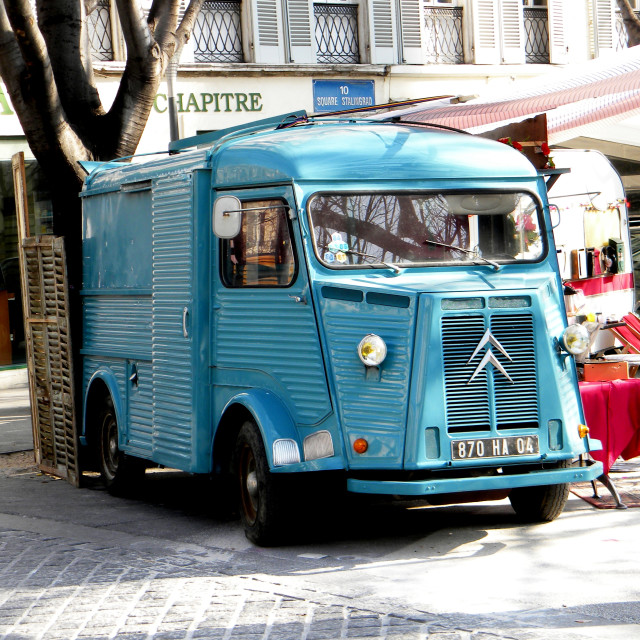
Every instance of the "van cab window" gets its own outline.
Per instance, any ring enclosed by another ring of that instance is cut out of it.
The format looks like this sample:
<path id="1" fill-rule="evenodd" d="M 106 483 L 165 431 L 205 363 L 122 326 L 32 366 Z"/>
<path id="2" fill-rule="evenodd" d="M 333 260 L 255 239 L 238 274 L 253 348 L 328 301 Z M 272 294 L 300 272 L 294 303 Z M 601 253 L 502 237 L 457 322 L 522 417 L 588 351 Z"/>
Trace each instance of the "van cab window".
<path id="1" fill-rule="evenodd" d="M 318 194 L 309 201 L 309 215 L 313 229 L 316 253 L 321 261 L 331 268 L 369 267 L 376 265 L 426 266 L 430 265 L 479 263 L 486 259 L 499 263 L 540 260 L 545 252 L 541 210 L 536 200 L 528 193 L 498 192 L 430 193 L 419 194 Z"/>
<path id="2" fill-rule="evenodd" d="M 296 266 L 287 212 L 288 208 L 282 200 L 265 200 L 263 201 L 243 202 L 242 224 L 240 233 L 234 239 L 222 241 L 222 267 L 221 272 L 224 285 L 228 287 L 287 287 L 294 281 Z"/>

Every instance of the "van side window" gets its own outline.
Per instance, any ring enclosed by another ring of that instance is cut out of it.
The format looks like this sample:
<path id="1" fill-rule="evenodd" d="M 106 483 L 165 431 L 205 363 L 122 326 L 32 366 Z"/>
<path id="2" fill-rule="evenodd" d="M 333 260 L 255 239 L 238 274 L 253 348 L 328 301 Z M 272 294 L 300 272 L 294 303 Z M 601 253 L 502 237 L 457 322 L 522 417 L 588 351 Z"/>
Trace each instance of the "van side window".
<path id="1" fill-rule="evenodd" d="M 288 218 L 288 208 L 285 202 L 278 200 L 243 202 L 242 230 L 234 239 L 222 241 L 222 267 L 221 272 L 224 285 L 228 287 L 285 287 L 291 285 L 295 277 L 296 266 Z"/>

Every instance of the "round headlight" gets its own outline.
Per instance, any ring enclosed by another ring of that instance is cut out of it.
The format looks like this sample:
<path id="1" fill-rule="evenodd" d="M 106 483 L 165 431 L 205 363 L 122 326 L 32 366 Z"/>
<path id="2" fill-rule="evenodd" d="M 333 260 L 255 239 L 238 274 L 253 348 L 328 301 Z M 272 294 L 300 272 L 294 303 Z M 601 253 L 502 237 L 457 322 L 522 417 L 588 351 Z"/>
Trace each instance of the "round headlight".
<path id="1" fill-rule="evenodd" d="M 565 350 L 574 355 L 580 355 L 589 349 L 589 334 L 586 328 L 579 324 L 574 324 L 565 329 L 562 335 L 562 343 Z"/>
<path id="2" fill-rule="evenodd" d="M 360 341 L 358 348 L 358 354 L 362 362 L 367 366 L 379 366 L 384 360 L 387 353 L 387 348 L 383 339 L 374 334 L 369 334 Z"/>

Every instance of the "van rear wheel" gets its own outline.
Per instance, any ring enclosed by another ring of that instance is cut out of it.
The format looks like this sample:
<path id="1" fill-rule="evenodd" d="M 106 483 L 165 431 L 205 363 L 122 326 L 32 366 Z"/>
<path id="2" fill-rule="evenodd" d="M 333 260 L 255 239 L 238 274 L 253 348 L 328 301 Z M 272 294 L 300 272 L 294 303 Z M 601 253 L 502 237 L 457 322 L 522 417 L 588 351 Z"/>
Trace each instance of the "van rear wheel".
<path id="1" fill-rule="evenodd" d="M 252 542 L 261 546 L 271 546 L 281 542 L 285 526 L 283 508 L 283 498 L 280 478 L 275 478 L 270 472 L 263 442 L 259 429 L 252 419 L 244 423 L 238 435 L 234 455 L 234 468 L 239 486 L 239 509 L 246 536 Z"/>
<path id="2" fill-rule="evenodd" d="M 118 444 L 118 424 L 112 400 L 108 398 L 104 402 L 98 417 L 99 439 L 99 457 L 100 473 L 105 486 L 111 493 L 118 494 L 130 488 L 141 480 L 145 471 L 145 466 L 142 460 L 130 457 L 120 450 Z"/>

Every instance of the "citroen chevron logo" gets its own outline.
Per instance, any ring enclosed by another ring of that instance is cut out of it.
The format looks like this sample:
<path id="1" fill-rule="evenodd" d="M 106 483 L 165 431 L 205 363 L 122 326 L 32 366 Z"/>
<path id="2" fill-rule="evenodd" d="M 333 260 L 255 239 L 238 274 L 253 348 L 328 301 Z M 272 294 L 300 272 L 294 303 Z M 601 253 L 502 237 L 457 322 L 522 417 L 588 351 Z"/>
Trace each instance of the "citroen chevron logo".
<path id="1" fill-rule="evenodd" d="M 477 366 L 471 378 L 467 383 L 468 384 L 490 363 L 512 383 L 514 382 L 503 366 L 497 359 L 491 349 L 491 345 L 499 351 L 511 362 L 512 359 L 496 338 L 491 333 L 489 329 L 487 329 L 467 363 L 468 365 L 488 343 L 490 345 Z"/>

